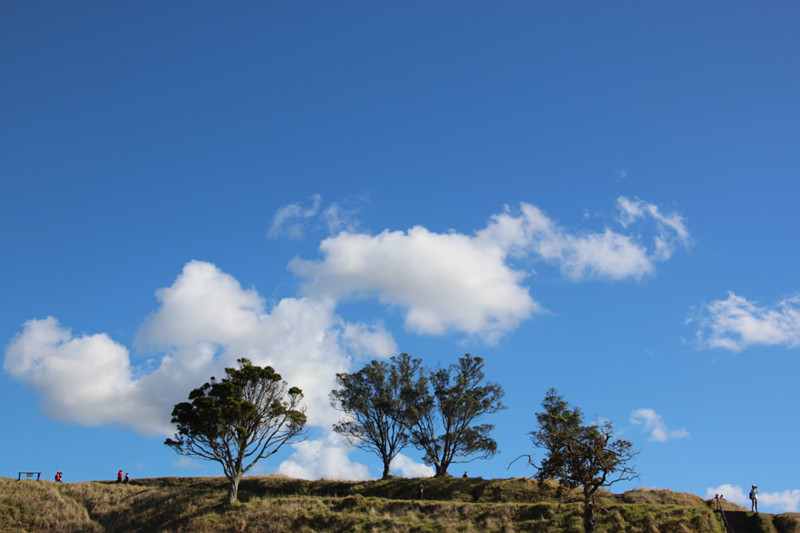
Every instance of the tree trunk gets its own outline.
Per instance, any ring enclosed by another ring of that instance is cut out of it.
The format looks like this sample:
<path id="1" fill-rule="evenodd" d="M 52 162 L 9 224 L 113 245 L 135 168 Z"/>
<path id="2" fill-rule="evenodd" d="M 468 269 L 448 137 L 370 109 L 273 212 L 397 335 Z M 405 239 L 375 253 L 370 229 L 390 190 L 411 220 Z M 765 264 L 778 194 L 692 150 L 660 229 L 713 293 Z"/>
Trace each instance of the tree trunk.
<path id="1" fill-rule="evenodd" d="M 388 479 L 391 477 L 390 468 L 390 461 L 384 461 L 383 471 L 382 475 L 382 479 Z"/>
<path id="2" fill-rule="evenodd" d="M 585 497 L 584 504 L 584 515 L 583 519 L 584 523 L 584 529 L 585 533 L 596 533 L 596 521 L 594 512 L 594 508 L 595 504 L 592 496 L 587 496 L 589 497 Z"/>
<path id="3" fill-rule="evenodd" d="M 229 479 L 229 485 L 227 499 L 227 505 L 231 505 L 237 500 L 238 494 L 238 488 L 239 482 L 241 478 L 241 474 L 237 473 Z"/>

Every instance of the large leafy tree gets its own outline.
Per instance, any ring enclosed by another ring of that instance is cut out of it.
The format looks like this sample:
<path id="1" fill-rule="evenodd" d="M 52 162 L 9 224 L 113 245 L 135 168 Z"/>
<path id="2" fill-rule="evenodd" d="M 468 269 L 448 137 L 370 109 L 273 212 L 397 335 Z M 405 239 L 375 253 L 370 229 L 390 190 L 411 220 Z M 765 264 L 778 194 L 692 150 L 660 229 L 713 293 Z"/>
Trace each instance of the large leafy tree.
<path id="1" fill-rule="evenodd" d="M 546 455 L 537 466 L 529 455 L 528 461 L 539 470 L 535 476 L 539 479 L 556 479 L 568 487 L 581 489 L 584 508 L 584 528 L 587 533 L 596 532 L 595 509 L 595 497 L 598 490 L 618 482 L 637 478 L 637 473 L 630 463 L 637 453 L 632 450 L 632 444 L 625 440 L 613 440 L 613 425 L 606 420 L 584 425 L 582 412 L 579 408 L 570 406 L 555 389 L 549 389 L 542 404 L 543 411 L 536 414 L 539 428 L 530 433 L 534 445 L 545 450 Z"/>
<path id="2" fill-rule="evenodd" d="M 238 359 L 239 368 L 225 368 L 226 377 L 218 381 L 214 378 L 189 394 L 189 401 L 175 405 L 172 414 L 172 422 L 178 430 L 173 439 L 169 438 L 164 442 L 179 454 L 219 462 L 229 483 L 227 502 L 231 505 L 237 498 L 238 486 L 242 476 L 260 460 L 273 454 L 285 444 L 301 436 L 306 421 L 305 410 L 301 405 L 302 393 L 298 387 L 290 387 L 273 368 L 253 365 L 248 359 Z"/>
<path id="3" fill-rule="evenodd" d="M 379 456 L 383 465 L 383 479 L 390 477 L 390 466 L 393 459 L 409 443 L 409 435 L 406 429 L 410 402 L 421 394 L 420 387 L 424 386 L 424 379 L 421 375 L 421 361 L 405 353 L 391 358 L 391 363 L 374 360 L 356 373 L 339 373 L 336 378 L 338 387 L 329 394 L 334 407 L 344 412 L 348 416 L 334 425 L 334 430 L 347 438 L 349 443 Z"/>
<path id="4" fill-rule="evenodd" d="M 436 476 L 445 476 L 451 463 L 463 463 L 478 459 L 491 457 L 497 453 L 497 442 L 489 436 L 493 424 L 478 423 L 484 416 L 505 408 L 501 402 L 504 392 L 501 385 L 484 381 L 483 359 L 466 354 L 455 364 L 430 372 L 429 381 L 430 389 L 426 388 L 423 394 L 415 397 L 413 402 L 408 402 L 409 408 L 411 442 L 424 453 L 423 461 L 434 466 Z"/>

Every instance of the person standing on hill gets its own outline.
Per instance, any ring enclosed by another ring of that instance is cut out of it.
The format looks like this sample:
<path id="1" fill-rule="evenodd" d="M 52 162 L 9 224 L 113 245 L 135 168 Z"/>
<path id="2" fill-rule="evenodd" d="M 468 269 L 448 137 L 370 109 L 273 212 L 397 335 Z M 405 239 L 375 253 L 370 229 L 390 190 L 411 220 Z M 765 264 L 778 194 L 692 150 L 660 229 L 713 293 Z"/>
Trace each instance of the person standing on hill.
<path id="1" fill-rule="evenodd" d="M 117 483 L 121 483 L 123 480 L 123 471 L 121 468 L 118 472 L 117 477 Z"/>
<path id="2" fill-rule="evenodd" d="M 55 481 L 58 483 L 62 483 L 62 472 L 60 471 L 58 471 L 55 476 Z"/>
<path id="3" fill-rule="evenodd" d="M 759 491 L 757 485 L 752 485 L 751 492 L 750 490 L 749 496 L 751 503 L 751 511 L 758 513 L 758 500 L 757 495 Z"/>

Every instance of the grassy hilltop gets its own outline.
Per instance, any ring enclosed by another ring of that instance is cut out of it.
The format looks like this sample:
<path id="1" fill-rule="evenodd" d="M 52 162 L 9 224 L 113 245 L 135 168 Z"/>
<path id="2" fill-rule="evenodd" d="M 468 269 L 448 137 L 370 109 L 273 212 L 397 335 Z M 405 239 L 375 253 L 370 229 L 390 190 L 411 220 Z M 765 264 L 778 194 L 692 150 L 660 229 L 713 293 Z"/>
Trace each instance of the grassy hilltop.
<path id="1" fill-rule="evenodd" d="M 225 478 L 159 478 L 135 480 L 129 485 L 106 482 L 55 483 L 47 481 L 37 482 L 0 478 L 0 531 L 5 532 L 152 532 L 285 532 L 383 531 L 400 532 L 582 532 L 581 503 L 568 503 L 555 485 L 520 479 L 489 480 L 452 478 L 423 480 L 423 500 L 418 499 L 419 480 L 410 479 L 358 482 L 321 480 L 306 481 L 277 476 L 254 476 L 243 478 L 239 493 L 240 503 L 228 508 L 222 504 L 228 487 Z M 603 492 L 598 520 L 598 531 L 637 533 L 725 532 L 711 504 L 694 495 L 661 490 L 637 490 L 618 495 Z M 762 514 L 751 518 L 756 532 L 800 533 L 800 514 L 773 515 Z M 730 509 L 741 509 L 729 503 Z"/>

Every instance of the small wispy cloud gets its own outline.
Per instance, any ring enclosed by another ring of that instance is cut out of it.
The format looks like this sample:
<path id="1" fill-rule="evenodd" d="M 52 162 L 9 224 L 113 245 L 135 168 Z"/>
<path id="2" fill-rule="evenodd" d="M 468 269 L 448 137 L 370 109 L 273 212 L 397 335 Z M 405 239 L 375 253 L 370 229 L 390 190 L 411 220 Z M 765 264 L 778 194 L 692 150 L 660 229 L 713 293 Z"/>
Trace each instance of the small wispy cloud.
<path id="1" fill-rule="evenodd" d="M 318 193 L 309 197 L 310 202 L 310 206 L 304 206 L 298 202 L 294 202 L 281 207 L 276 212 L 273 216 L 272 222 L 267 234 L 271 238 L 286 237 L 292 239 L 298 239 L 302 238 L 308 225 L 308 221 L 319 213 L 321 197 Z"/>
<path id="2" fill-rule="evenodd" d="M 687 247 L 691 245 L 691 239 L 682 217 L 678 213 L 663 214 L 656 205 L 637 199 L 632 200 L 625 197 L 619 197 L 617 203 L 620 214 L 620 223 L 625 227 L 640 219 L 649 218 L 656 223 L 656 234 L 654 238 L 655 248 L 652 256 L 659 260 L 669 259 L 677 247 Z"/>
<path id="3" fill-rule="evenodd" d="M 800 295 L 785 299 L 772 306 L 761 306 L 729 291 L 727 299 L 714 301 L 704 306 L 700 312 L 699 317 L 690 319 L 689 323 L 697 319 L 701 325 L 696 335 L 700 346 L 711 348 L 722 348 L 737 352 L 754 345 L 781 346 L 792 348 L 800 345 Z"/>
<path id="4" fill-rule="evenodd" d="M 275 239 L 279 238 L 302 239 L 308 231 L 326 230 L 328 234 L 333 235 L 341 231 L 356 231 L 359 227 L 358 214 L 369 205 L 369 198 L 365 195 L 357 195 L 324 205 L 321 195 L 315 194 L 309 197 L 307 204 L 293 202 L 278 209 L 273 216 L 268 233 L 268 237 Z"/>
<path id="5" fill-rule="evenodd" d="M 664 442 L 675 439 L 686 438 L 690 436 L 689 432 L 684 429 L 674 430 L 669 430 L 664 423 L 660 414 L 649 408 L 640 408 L 632 412 L 630 419 L 631 423 L 635 425 L 643 426 L 645 430 L 650 433 L 648 440 L 659 442 Z"/>

